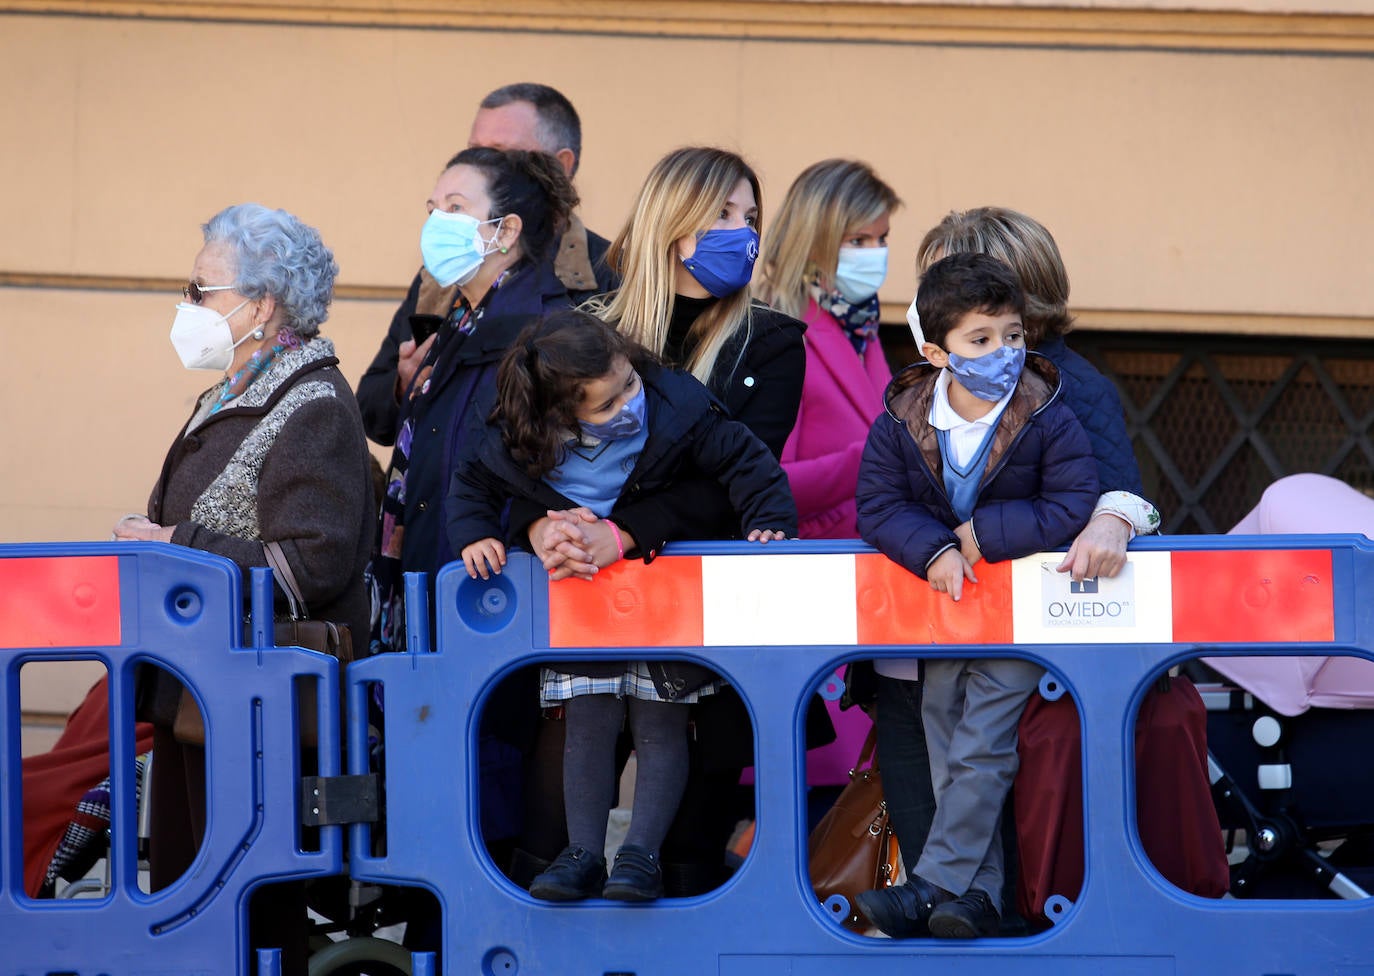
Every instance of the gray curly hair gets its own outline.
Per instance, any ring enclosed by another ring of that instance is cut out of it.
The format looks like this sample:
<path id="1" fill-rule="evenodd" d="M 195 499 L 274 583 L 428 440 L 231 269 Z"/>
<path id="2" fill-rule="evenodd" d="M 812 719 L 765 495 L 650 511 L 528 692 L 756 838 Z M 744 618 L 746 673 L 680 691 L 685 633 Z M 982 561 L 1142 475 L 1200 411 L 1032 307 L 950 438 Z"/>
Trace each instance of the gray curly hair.
<path id="1" fill-rule="evenodd" d="M 318 335 L 320 324 L 326 320 L 338 269 L 331 250 L 325 246 L 318 231 L 284 210 L 274 210 L 256 203 L 229 206 L 212 218 L 202 227 L 205 243 L 218 242 L 228 245 L 232 252 L 236 271 L 235 290 L 251 300 L 271 295 L 283 310 L 286 319 L 282 328 L 305 341 Z"/>

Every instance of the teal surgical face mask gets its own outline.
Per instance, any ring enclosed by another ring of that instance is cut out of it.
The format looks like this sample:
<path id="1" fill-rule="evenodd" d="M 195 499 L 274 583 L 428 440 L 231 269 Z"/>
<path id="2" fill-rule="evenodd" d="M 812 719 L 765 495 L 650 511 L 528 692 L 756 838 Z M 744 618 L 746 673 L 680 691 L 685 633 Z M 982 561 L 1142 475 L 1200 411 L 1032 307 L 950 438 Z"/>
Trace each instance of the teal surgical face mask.
<path id="1" fill-rule="evenodd" d="M 843 298 L 852 304 L 863 302 L 875 295 L 885 280 L 887 272 L 888 248 L 884 246 L 871 248 L 855 247 L 842 247 L 839 251 L 837 266 L 834 277 L 836 289 Z"/>
<path id="2" fill-rule="evenodd" d="M 425 267 L 440 286 L 463 285 L 472 280 L 488 254 L 497 249 L 495 233 L 490 241 L 483 240 L 478 229 L 485 224 L 495 223 L 499 226 L 504 218 L 481 221 L 467 214 L 449 212 L 436 209 L 430 213 L 422 229 L 420 245 Z"/>

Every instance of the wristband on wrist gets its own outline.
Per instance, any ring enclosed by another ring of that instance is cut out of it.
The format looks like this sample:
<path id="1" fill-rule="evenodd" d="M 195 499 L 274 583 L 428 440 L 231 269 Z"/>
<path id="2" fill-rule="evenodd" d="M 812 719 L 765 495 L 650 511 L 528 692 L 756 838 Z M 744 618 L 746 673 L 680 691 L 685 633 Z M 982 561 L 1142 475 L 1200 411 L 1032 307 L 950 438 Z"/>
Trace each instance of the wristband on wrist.
<path id="1" fill-rule="evenodd" d="M 612 521 L 608 519 L 606 523 L 611 529 L 617 546 L 618 554 L 618 558 L 623 559 L 625 554 L 622 536 L 618 526 Z"/>

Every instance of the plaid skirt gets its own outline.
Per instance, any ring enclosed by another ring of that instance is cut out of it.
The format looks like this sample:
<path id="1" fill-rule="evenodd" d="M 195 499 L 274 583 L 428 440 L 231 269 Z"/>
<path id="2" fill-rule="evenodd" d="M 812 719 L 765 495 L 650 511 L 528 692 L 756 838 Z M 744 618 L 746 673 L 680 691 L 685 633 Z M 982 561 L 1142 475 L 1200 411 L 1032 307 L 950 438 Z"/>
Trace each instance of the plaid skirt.
<path id="1" fill-rule="evenodd" d="M 540 707 L 552 707 L 577 696 L 597 694 L 612 694 L 618 697 L 632 697 L 644 700 L 684 704 L 691 704 L 708 695 L 714 694 L 722 685 L 723 681 L 712 681 L 695 690 L 670 701 L 660 695 L 650 674 L 647 662 L 631 661 L 620 675 L 605 677 L 591 677 L 567 673 L 548 668 L 541 668 Z"/>

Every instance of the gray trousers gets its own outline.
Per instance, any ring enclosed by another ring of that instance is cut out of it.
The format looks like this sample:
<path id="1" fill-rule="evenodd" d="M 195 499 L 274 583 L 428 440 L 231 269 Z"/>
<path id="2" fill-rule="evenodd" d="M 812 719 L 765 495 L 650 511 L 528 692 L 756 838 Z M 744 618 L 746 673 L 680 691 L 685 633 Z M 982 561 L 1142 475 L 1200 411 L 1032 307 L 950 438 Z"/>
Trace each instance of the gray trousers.
<path id="1" fill-rule="evenodd" d="M 1020 659 L 926 660 L 922 718 L 927 741 L 936 807 L 935 817 L 914 873 L 960 897 L 972 889 L 983 890 L 998 905 L 1003 887 L 1003 855 L 999 829 L 1001 811 L 1018 767 L 1017 728 L 1024 706 L 1044 672 L 1042 668 Z"/>

